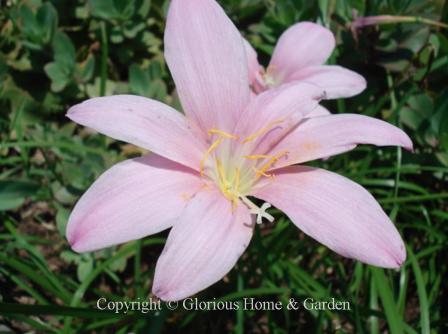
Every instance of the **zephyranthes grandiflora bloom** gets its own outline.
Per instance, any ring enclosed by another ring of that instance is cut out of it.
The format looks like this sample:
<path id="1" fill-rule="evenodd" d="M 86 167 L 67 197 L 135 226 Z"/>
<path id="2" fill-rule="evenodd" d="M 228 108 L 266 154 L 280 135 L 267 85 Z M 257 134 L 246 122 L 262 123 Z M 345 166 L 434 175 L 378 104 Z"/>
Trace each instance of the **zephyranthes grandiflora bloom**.
<path id="1" fill-rule="evenodd" d="M 241 35 L 214 0 L 172 0 L 170 6 L 165 34 L 165 57 L 175 82 L 185 115 L 164 104 L 147 98 L 128 95 L 93 98 L 71 108 L 67 114 L 72 120 L 119 140 L 126 141 L 152 151 L 148 156 L 121 162 L 104 173 L 83 196 L 76 205 L 68 222 L 67 237 L 73 249 L 79 252 L 91 251 L 143 237 L 171 227 L 165 247 L 156 265 L 153 292 L 163 300 L 179 300 L 208 287 L 229 272 L 250 242 L 255 222 L 274 219 L 266 210 L 272 204 L 285 213 L 304 232 L 342 255 L 378 266 L 392 268 L 400 266 L 406 257 L 403 242 L 394 226 L 375 200 L 365 189 L 342 176 L 316 168 L 292 165 L 341 153 L 355 148 L 357 144 L 396 145 L 411 149 L 412 143 L 405 133 L 388 123 L 361 115 L 344 114 L 307 118 L 325 94 L 324 90 L 315 85 L 302 82 L 285 84 L 251 98 L 245 49 Z M 260 206 L 255 205 L 253 197 L 266 202 Z"/>
<path id="2" fill-rule="evenodd" d="M 335 38 L 332 32 L 319 24 L 308 22 L 301 22 L 290 27 L 281 35 L 275 48 L 270 62 L 266 70 L 258 63 L 258 57 L 256 52 L 248 42 L 244 40 L 248 64 L 249 80 L 253 92 L 257 94 L 281 85 L 287 83 L 303 81 L 317 85 L 325 90 L 326 99 L 349 97 L 356 95 L 363 91 L 367 85 L 365 79 L 357 73 L 337 65 L 324 65 L 335 47 Z M 311 117 L 331 114 L 323 106 L 319 106 L 306 116 Z"/>

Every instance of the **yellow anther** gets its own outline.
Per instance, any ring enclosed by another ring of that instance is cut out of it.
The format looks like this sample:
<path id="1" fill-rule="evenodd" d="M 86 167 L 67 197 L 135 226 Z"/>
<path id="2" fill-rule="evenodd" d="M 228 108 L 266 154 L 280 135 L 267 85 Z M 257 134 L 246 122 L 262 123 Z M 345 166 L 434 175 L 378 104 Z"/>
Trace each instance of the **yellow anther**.
<path id="1" fill-rule="evenodd" d="M 253 134 L 245 138 L 242 142 L 242 144 L 253 141 L 255 139 L 263 135 L 269 131 L 274 127 L 277 125 L 282 123 L 284 121 L 282 120 L 277 120 L 270 123 L 265 127 L 261 129 Z"/>
<path id="2" fill-rule="evenodd" d="M 250 160 L 267 159 L 272 157 L 272 155 L 265 155 L 259 154 L 261 155 L 249 155 L 243 156 L 243 158 L 250 159 Z"/>
<path id="3" fill-rule="evenodd" d="M 215 129 L 212 129 L 208 130 L 208 132 L 209 135 L 216 134 L 224 138 L 233 139 L 239 139 L 239 136 L 231 134 L 221 130 Z"/>
<path id="4" fill-rule="evenodd" d="M 281 151 L 281 152 L 274 156 L 273 156 L 256 172 L 258 177 L 263 176 L 272 176 L 270 175 L 265 173 L 272 165 L 282 157 L 288 154 L 290 152 L 286 151 Z"/>
<path id="5" fill-rule="evenodd" d="M 204 154 L 204 157 L 201 159 L 200 164 L 200 173 L 202 177 L 203 175 L 205 162 L 210 154 L 216 149 L 223 140 L 223 138 L 219 138 L 213 142 Z"/>
<path id="6" fill-rule="evenodd" d="M 260 177 L 262 176 L 270 178 L 274 176 L 272 174 L 268 174 L 263 171 L 264 170 L 259 170 L 254 167 L 253 168 L 253 169 L 257 176 Z"/>

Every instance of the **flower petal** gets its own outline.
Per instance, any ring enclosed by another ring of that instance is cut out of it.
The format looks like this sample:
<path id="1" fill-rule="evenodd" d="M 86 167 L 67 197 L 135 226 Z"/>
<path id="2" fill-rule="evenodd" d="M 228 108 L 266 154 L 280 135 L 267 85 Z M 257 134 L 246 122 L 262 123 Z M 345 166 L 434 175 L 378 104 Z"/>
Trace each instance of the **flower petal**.
<path id="1" fill-rule="evenodd" d="M 270 89 L 260 94 L 253 98 L 238 122 L 235 133 L 241 136 L 249 135 L 265 127 L 270 123 L 282 120 L 289 121 L 291 117 L 295 122 L 305 117 L 317 107 L 319 102 L 324 96 L 324 90 L 316 85 L 303 82 L 291 82 L 293 83 L 284 84 L 278 87 Z M 282 126 L 285 127 L 287 122 Z"/>
<path id="2" fill-rule="evenodd" d="M 366 191 L 363 187 L 340 175 L 320 169 L 301 166 L 295 166 L 282 169 L 277 173 L 274 181 L 258 191 L 253 195 L 267 201 L 286 213 L 293 223 L 299 227 L 302 231 L 341 255 L 377 266 L 388 268 L 395 268 L 401 266 L 406 257 L 406 251 L 402 240 L 396 228 L 370 193 Z"/>
<path id="3" fill-rule="evenodd" d="M 157 263 L 152 292 L 163 300 L 168 301 L 179 300 L 192 295 L 206 288 L 219 280 L 230 271 L 249 244 L 252 234 L 252 223 L 249 211 L 242 203 L 232 213 L 232 205 L 221 193 L 215 190 L 204 190 L 197 194 L 191 201 L 171 231 L 164 249 Z"/>
<path id="4" fill-rule="evenodd" d="M 201 136 L 198 129 L 195 130 L 194 125 L 189 123 L 185 117 L 174 109 L 157 101 L 143 97 L 131 95 L 117 95 L 113 96 L 92 98 L 70 108 L 67 115 L 72 121 L 94 129 L 101 133 L 116 139 L 127 142 L 152 151 L 167 158 L 195 169 L 199 169 L 199 162 L 207 146 Z"/>
<path id="5" fill-rule="evenodd" d="M 280 141 L 277 145 L 272 148 L 272 152 L 288 151 L 290 153 L 286 157 L 278 161 L 275 168 L 278 168 L 290 165 L 327 157 L 349 151 L 353 149 L 359 144 L 371 144 L 379 146 L 400 146 L 408 150 L 412 150 L 412 141 L 404 131 L 384 121 L 367 116 L 352 114 L 333 114 L 333 115 L 310 118 L 306 119 Z"/>
<path id="6" fill-rule="evenodd" d="M 198 0 L 192 1 L 172 0 L 168 14 L 165 33 L 165 57 L 176 85 L 179 96 L 186 115 L 195 120 L 204 131 L 215 128 L 225 131 L 231 131 L 239 116 L 248 102 L 250 97 L 248 77 L 247 60 L 241 35 L 222 9 L 214 0 Z"/>
<path id="7" fill-rule="evenodd" d="M 243 142 L 255 134 L 265 132 L 265 134 L 257 137 L 248 145 L 243 145 L 236 143 L 233 145 L 242 149 L 241 155 L 248 155 L 254 152 L 257 154 L 262 154 L 272 146 L 272 141 L 277 139 L 285 134 L 299 121 L 305 117 L 315 109 L 324 95 L 324 91 L 317 86 L 304 82 L 293 82 L 270 89 L 260 94 L 253 98 L 245 111 L 242 115 L 234 133 L 240 137 Z"/>
<path id="8" fill-rule="evenodd" d="M 269 66 L 277 79 L 282 80 L 286 79 L 291 74 L 300 70 L 307 66 L 320 65 L 326 62 L 326 61 L 331 54 L 335 46 L 335 39 L 333 33 L 321 25 L 309 22 L 301 22 L 290 27 L 282 34 L 274 50 L 272 58 Z"/>
<path id="9" fill-rule="evenodd" d="M 306 117 L 309 118 L 315 117 L 326 116 L 331 115 L 331 112 L 327 109 L 321 105 L 319 105 L 311 111 Z"/>
<path id="10" fill-rule="evenodd" d="M 187 203 L 188 198 L 192 196 L 202 187 L 202 183 L 197 173 L 181 165 L 156 155 L 152 154 L 145 157 L 125 161 L 117 164 L 108 170 L 98 178 L 77 203 L 71 214 L 68 222 L 66 234 L 73 249 L 78 252 L 83 252 L 95 250 L 136 239 L 159 232 L 171 226 L 174 220 L 181 214 Z"/>
<path id="11" fill-rule="evenodd" d="M 292 74 L 288 80 L 297 80 L 309 82 L 319 86 L 325 89 L 327 99 L 333 99 L 353 96 L 362 92 L 366 87 L 366 80 L 360 75 L 352 71 L 336 65 L 323 65 L 319 66 L 312 66 L 306 67 Z"/>
<path id="12" fill-rule="evenodd" d="M 259 75 L 263 68 L 259 63 L 258 61 L 258 57 L 257 53 L 247 40 L 243 38 L 243 41 L 245 49 L 247 60 L 248 67 L 249 81 L 250 85 L 254 85 L 257 84 L 257 76 Z"/>

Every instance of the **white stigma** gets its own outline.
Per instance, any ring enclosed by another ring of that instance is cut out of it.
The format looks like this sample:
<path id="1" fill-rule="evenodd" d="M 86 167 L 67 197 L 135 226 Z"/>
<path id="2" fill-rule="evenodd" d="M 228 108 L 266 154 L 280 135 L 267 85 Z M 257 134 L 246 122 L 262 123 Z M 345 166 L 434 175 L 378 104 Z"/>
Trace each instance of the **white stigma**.
<path id="1" fill-rule="evenodd" d="M 256 214 L 256 223 L 259 224 L 263 223 L 262 219 L 264 218 L 270 222 L 274 222 L 274 217 L 265 211 L 272 206 L 271 205 L 271 204 L 267 202 L 263 203 L 262 207 L 258 207 L 251 201 L 245 196 L 240 196 L 241 200 L 249 207 L 251 215 L 252 214 Z"/>

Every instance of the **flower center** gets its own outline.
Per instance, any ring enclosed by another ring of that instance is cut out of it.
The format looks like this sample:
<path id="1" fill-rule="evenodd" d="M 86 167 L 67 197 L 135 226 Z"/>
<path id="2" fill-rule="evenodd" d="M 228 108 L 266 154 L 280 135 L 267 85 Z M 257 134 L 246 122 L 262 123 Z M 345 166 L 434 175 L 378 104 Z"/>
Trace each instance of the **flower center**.
<path id="1" fill-rule="evenodd" d="M 273 88 L 277 86 L 278 84 L 278 83 L 272 75 L 267 72 L 262 75 L 262 76 L 265 87 L 266 85 L 269 88 Z"/>
<path id="2" fill-rule="evenodd" d="M 256 214 L 256 221 L 259 225 L 264 218 L 271 222 L 275 219 L 265 211 L 272 205 L 265 203 L 260 207 L 257 206 L 247 197 L 252 189 L 260 179 L 264 177 L 273 178 L 273 174 L 268 174 L 269 169 L 282 157 L 289 152 L 283 151 L 274 155 L 268 154 L 252 154 L 258 139 L 260 139 L 275 127 L 284 122 L 284 120 L 275 120 L 252 134 L 242 139 L 238 136 L 221 130 L 213 128 L 208 131 L 209 136 L 211 136 L 210 145 L 204 154 L 200 162 L 200 172 L 201 176 L 207 178 L 217 185 L 221 192 L 232 204 L 233 211 L 235 210 L 240 201 L 247 206 L 252 214 Z"/>
<path id="3" fill-rule="evenodd" d="M 275 68 L 273 65 L 269 65 L 266 70 L 262 68 L 259 72 L 255 77 L 255 81 L 253 84 L 252 88 L 256 93 L 260 93 L 270 88 L 272 88 L 276 87 L 280 85 L 282 81 L 281 77 L 276 73 Z"/>

